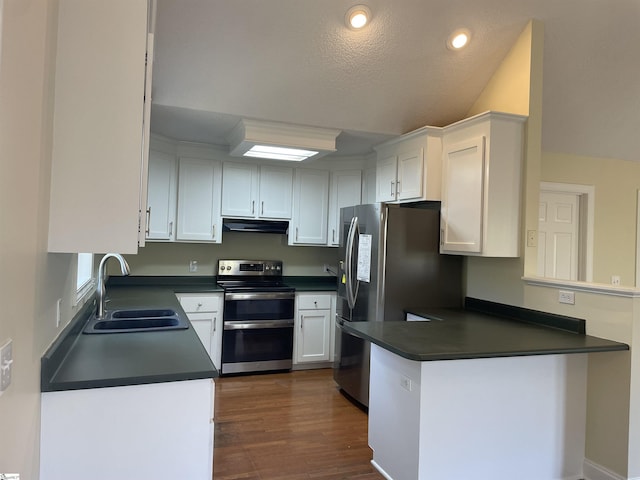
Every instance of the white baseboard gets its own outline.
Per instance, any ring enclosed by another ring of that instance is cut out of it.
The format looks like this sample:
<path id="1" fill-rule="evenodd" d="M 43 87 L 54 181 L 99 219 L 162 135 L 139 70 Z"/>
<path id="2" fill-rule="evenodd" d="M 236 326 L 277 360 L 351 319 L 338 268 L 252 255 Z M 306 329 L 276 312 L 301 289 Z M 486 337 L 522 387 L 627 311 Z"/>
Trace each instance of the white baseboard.
<path id="1" fill-rule="evenodd" d="M 632 478 L 623 477 L 608 469 L 585 458 L 583 468 L 585 480 L 640 480 L 638 477 Z"/>
<path id="2" fill-rule="evenodd" d="M 395 480 L 385 472 L 375 461 L 375 460 L 372 459 L 371 462 L 372 466 L 387 480 Z"/>

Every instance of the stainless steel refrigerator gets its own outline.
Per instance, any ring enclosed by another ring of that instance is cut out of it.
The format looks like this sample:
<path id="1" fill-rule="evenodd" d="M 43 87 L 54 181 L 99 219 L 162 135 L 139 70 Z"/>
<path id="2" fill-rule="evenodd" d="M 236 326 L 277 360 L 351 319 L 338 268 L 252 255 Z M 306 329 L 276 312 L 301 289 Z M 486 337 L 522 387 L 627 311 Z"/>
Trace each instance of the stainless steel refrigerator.
<path id="1" fill-rule="evenodd" d="M 337 303 L 336 308 L 336 361 L 334 365 L 334 380 L 346 394 L 368 408 L 369 386 L 369 342 L 347 333 L 340 327 L 346 322 L 373 321 L 405 321 L 405 309 L 425 307 L 462 307 L 462 257 L 439 254 L 440 228 L 440 202 L 423 202 L 409 206 L 378 204 L 361 205 L 341 208 L 340 242 Z"/>

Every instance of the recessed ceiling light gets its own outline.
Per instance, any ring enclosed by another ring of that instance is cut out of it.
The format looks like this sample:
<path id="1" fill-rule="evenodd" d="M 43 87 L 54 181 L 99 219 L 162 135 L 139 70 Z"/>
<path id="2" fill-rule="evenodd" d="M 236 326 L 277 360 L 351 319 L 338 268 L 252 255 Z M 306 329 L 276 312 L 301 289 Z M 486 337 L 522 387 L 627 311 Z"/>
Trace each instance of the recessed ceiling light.
<path id="1" fill-rule="evenodd" d="M 347 26 L 351 29 L 357 30 L 362 28 L 368 24 L 371 18 L 371 10 L 367 6 L 363 5 L 357 5 L 352 7 L 348 10 L 346 14 L 345 19 Z"/>
<path id="2" fill-rule="evenodd" d="M 452 33 L 449 37 L 447 41 L 447 45 L 450 49 L 455 50 L 459 50 L 466 46 L 469 42 L 470 38 L 470 34 L 469 30 L 465 29 L 458 29 Z"/>

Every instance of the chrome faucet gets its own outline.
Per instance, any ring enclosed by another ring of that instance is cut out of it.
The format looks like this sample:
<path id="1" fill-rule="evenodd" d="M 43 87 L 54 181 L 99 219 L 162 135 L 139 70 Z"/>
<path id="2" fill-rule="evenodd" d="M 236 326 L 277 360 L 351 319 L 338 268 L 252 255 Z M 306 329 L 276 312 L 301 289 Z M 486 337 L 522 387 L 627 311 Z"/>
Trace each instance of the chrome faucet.
<path id="1" fill-rule="evenodd" d="M 117 253 L 106 253 L 99 263 L 98 273 L 97 298 L 96 318 L 104 318 L 105 302 L 105 282 L 106 270 L 105 266 L 108 259 L 113 257 L 119 261 L 122 274 L 126 276 L 130 274 L 130 269 L 128 264 L 122 255 Z"/>

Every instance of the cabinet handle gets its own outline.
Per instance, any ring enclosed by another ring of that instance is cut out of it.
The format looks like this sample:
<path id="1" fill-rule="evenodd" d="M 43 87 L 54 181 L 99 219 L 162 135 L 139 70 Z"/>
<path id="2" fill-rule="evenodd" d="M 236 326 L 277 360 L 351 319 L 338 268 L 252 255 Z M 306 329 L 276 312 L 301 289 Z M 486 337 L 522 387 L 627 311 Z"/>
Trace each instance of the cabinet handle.
<path id="1" fill-rule="evenodd" d="M 173 221 L 169 222 L 169 237 L 172 237 L 173 235 Z"/>
<path id="2" fill-rule="evenodd" d="M 441 229 L 440 244 L 442 247 L 444 244 L 444 229 Z"/>
<path id="3" fill-rule="evenodd" d="M 215 228 L 216 226 L 214 223 L 212 226 L 212 239 L 215 240 L 216 238 L 216 232 Z"/>
<path id="4" fill-rule="evenodd" d="M 145 234 L 148 236 L 150 232 L 150 225 L 151 211 L 151 207 L 149 206 L 146 211 L 146 219 Z"/>
<path id="5" fill-rule="evenodd" d="M 253 200 L 252 203 L 252 212 L 251 210 L 252 215 L 255 214 L 255 200 Z"/>
<path id="6" fill-rule="evenodd" d="M 398 180 L 396 183 L 396 192 L 397 194 L 401 193 L 401 181 Z"/>
<path id="7" fill-rule="evenodd" d="M 394 188 L 395 182 L 392 181 L 391 184 L 391 191 L 390 193 L 392 199 L 395 195 Z"/>
<path id="8" fill-rule="evenodd" d="M 304 315 L 301 315 L 300 328 L 302 329 L 303 327 Z"/>
<path id="9" fill-rule="evenodd" d="M 213 332 L 216 332 L 216 318 L 214 315 L 213 320 Z"/>
<path id="10" fill-rule="evenodd" d="M 264 215 L 264 201 L 262 201 L 261 204 L 261 215 Z"/>
<path id="11" fill-rule="evenodd" d="M 295 240 L 298 241 L 298 227 L 296 227 Z"/>
<path id="12" fill-rule="evenodd" d="M 336 233 L 335 227 L 333 230 L 332 228 L 332 242 L 335 243 L 335 239 Z"/>

